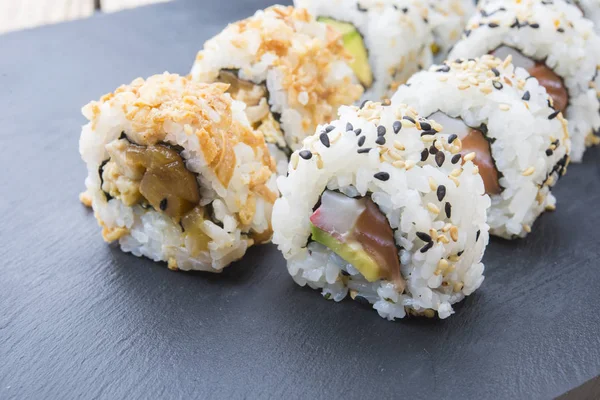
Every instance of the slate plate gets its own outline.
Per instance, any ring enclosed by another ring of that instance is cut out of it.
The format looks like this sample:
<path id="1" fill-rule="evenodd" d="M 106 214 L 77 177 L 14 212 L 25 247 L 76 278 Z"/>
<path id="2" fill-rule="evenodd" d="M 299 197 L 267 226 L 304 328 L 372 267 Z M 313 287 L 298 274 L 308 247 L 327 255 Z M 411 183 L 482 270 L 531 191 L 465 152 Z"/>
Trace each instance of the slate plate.
<path id="1" fill-rule="evenodd" d="M 230 21 L 249 15 L 268 2 L 258 1 L 178 2 L 0 37 L 0 256 L 4 263 L 0 273 L 0 398 L 208 398 L 371 398 L 549 398 L 566 392 L 600 374 L 600 315 L 596 309 L 600 295 L 598 227 L 600 220 L 600 150 L 589 151 L 583 165 L 573 165 L 557 187 L 558 211 L 542 216 L 529 239 L 515 242 L 493 240 L 486 254 L 486 280 L 481 289 L 458 307 L 457 314 L 445 321 L 412 319 L 391 324 L 355 302 L 328 303 L 317 292 L 296 286 L 288 276 L 282 258 L 273 246 L 253 248 L 248 255 L 221 275 L 173 273 L 160 264 L 131 256 L 103 243 L 92 214 L 78 203 L 77 196 L 83 185 L 85 169 L 78 155 L 79 126 L 85 121 L 78 111 L 83 104 L 134 78 L 168 70 L 186 74 L 201 43 Z"/>

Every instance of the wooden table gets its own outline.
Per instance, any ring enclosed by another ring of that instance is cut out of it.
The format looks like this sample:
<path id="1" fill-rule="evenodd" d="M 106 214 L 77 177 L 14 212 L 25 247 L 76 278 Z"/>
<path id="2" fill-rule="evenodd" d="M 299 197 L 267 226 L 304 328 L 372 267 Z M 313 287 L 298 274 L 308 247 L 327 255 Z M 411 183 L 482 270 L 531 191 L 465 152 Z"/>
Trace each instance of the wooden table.
<path id="1" fill-rule="evenodd" d="M 6 32 L 12 31 L 65 21 L 89 17 L 95 12 L 99 11 L 104 12 L 112 12 L 121 10 L 155 3 L 171 1 L 172 0 L 0 0 L 0 34 Z"/>

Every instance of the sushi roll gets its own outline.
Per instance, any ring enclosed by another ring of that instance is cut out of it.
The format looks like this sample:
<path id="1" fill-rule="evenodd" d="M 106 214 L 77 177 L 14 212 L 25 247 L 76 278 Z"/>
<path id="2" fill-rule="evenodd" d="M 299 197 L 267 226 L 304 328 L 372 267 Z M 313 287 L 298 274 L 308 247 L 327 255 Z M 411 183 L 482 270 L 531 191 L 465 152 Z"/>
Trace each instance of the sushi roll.
<path id="1" fill-rule="evenodd" d="M 550 189 L 565 172 L 569 161 L 570 141 L 566 122 L 561 112 L 551 107 L 546 90 L 522 68 L 515 69 L 509 56 L 504 61 L 488 54 L 478 59 L 449 61 L 414 75 L 392 98 L 392 103 L 410 103 L 421 114 L 441 124 L 444 128 L 443 132 L 452 134 L 452 142 L 461 148 L 460 153 L 466 159 L 472 158 L 484 180 L 486 193 L 491 196 L 491 208 L 488 213 L 488 222 L 492 234 L 507 238 L 523 237 L 529 232 L 535 220 L 544 210 L 554 209 L 556 201 Z"/>
<path id="2" fill-rule="evenodd" d="M 87 166 L 86 191 L 80 198 L 92 206 L 106 242 L 118 241 L 123 251 L 165 262 L 173 269 L 219 272 L 233 261 L 242 257 L 249 246 L 270 240 L 272 230 L 270 222 L 272 206 L 277 196 L 275 167 L 262 136 L 251 129 L 243 111 L 244 105 L 226 94 L 227 85 L 197 83 L 183 77 L 166 73 L 144 80 L 140 78 L 85 106 L 82 111 L 89 121 L 82 129 L 79 146 L 81 155 Z"/>
<path id="3" fill-rule="evenodd" d="M 430 0 L 428 3 L 430 10 L 430 22 L 434 37 L 434 41 L 432 50 L 436 59 L 444 60 L 452 47 L 460 38 L 464 28 L 469 18 L 475 13 L 476 8 L 474 0 Z M 426 64 L 425 68 L 429 67 Z"/>
<path id="4" fill-rule="evenodd" d="M 594 134 L 600 127 L 600 106 L 594 86 L 599 60 L 597 53 L 600 44 L 600 40 L 593 30 L 592 23 L 581 16 L 581 12 L 574 6 L 561 0 L 548 1 L 538 0 L 487 0 L 480 5 L 480 12 L 469 21 L 462 39 L 454 47 L 449 58 L 471 58 L 490 53 L 504 59 L 511 54 L 514 66 L 524 68 L 544 86 L 552 99 L 552 105 L 568 119 L 572 143 L 571 157 L 573 161 L 581 162 L 586 146 L 597 143 L 599 139 Z"/>
<path id="5" fill-rule="evenodd" d="M 252 17 L 232 24 L 204 44 L 204 48 L 198 53 L 191 71 L 192 80 L 203 82 L 222 82 L 230 85 L 228 91 L 234 99 L 245 103 L 248 120 L 255 129 L 263 134 L 282 174 L 286 171 L 289 154 L 301 145 L 303 139 L 313 133 L 317 125 L 334 118 L 340 105 L 351 104 L 358 100 L 363 92 L 362 86 L 358 83 L 350 66 L 351 58 L 344 48 L 342 36 L 326 26 L 319 23 L 304 10 L 280 6 L 275 6 L 264 10 L 260 10 Z"/>
<path id="6" fill-rule="evenodd" d="M 295 5 L 306 9 L 320 21 L 334 28 L 343 35 L 346 48 L 354 57 L 353 69 L 365 88 L 364 99 L 381 99 L 390 96 L 398 85 L 405 82 L 412 74 L 432 63 L 431 47 L 433 40 L 429 18 L 428 6 L 425 1 L 415 0 L 295 0 Z"/>
<path id="7" fill-rule="evenodd" d="M 407 313 L 445 318 L 453 313 L 452 305 L 475 291 L 482 284 L 484 267 L 481 261 L 488 239 L 486 212 L 491 200 L 484 193 L 484 183 L 471 159 L 463 159 L 450 134 L 443 133 L 440 125 L 422 118 L 405 105 L 385 106 L 379 103 L 367 102 L 362 109 L 353 106 L 341 107 L 339 119 L 319 128 L 316 134 L 306 139 L 303 148 L 292 155 L 287 176 L 277 178 L 282 197 L 276 201 L 273 214 L 274 241 L 286 259 L 288 271 L 298 284 L 320 290 L 325 298 L 340 301 L 348 295 L 355 300 L 371 304 L 381 316 L 390 320 L 406 317 Z"/>

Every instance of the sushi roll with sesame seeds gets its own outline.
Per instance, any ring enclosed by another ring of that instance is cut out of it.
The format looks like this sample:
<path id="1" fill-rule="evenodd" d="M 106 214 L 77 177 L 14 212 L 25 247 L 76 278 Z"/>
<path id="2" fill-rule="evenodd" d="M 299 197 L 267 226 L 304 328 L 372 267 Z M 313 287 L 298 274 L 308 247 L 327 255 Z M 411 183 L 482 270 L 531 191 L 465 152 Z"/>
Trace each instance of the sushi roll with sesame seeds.
<path id="1" fill-rule="evenodd" d="M 580 162 L 587 145 L 597 144 L 598 139 L 594 134 L 600 127 L 600 105 L 594 85 L 599 62 L 598 53 L 600 38 L 594 33 L 592 22 L 582 17 L 580 10 L 562 0 L 545 1 L 541 0 L 488 0 L 480 4 L 479 12 L 468 23 L 462 39 L 454 46 L 449 58 L 474 58 L 488 53 L 504 58 L 510 55 L 515 66 L 524 68 L 544 86 L 551 98 L 551 104 L 557 112 L 561 111 L 568 120 L 572 143 L 571 159 Z"/>
<path id="2" fill-rule="evenodd" d="M 254 16 L 229 25 L 220 33 L 205 43 L 203 48 L 197 55 L 191 71 L 192 80 L 204 82 L 222 82 L 230 85 L 228 91 L 234 99 L 246 103 L 246 115 L 252 126 L 264 136 L 275 159 L 280 173 L 285 173 L 289 154 L 301 145 L 303 139 L 314 132 L 316 126 L 335 117 L 339 106 L 356 102 L 364 92 L 350 66 L 351 57 L 345 50 L 341 34 L 318 22 L 304 10 L 280 6 L 275 6 L 264 10 L 258 10 Z"/>
<path id="3" fill-rule="evenodd" d="M 461 155 L 450 134 L 443 133 L 440 125 L 419 117 L 412 109 L 405 106 L 387 106 L 368 101 L 361 109 L 351 106 L 341 108 L 339 119 L 319 128 L 315 135 L 305 139 L 302 149 L 292 154 L 287 176 L 277 178 L 282 197 L 276 201 L 273 214 L 274 241 L 286 259 L 288 271 L 298 284 L 320 290 L 325 298 L 340 301 L 348 295 L 352 299 L 371 304 L 381 316 L 390 320 L 414 314 L 446 318 L 453 313 L 452 305 L 475 291 L 482 284 L 484 267 L 481 261 L 488 239 L 486 212 L 491 200 L 484 192 L 484 183 L 471 159 L 457 164 L 451 160 Z"/>
<path id="4" fill-rule="evenodd" d="M 277 196 L 275 167 L 262 136 L 251 129 L 243 111 L 243 104 L 231 99 L 224 84 L 201 84 L 179 76 L 166 73 L 144 80 L 140 78 L 85 106 L 82 113 L 90 121 L 82 129 L 79 145 L 81 155 L 87 166 L 86 191 L 81 197 L 83 203 L 92 206 L 106 242 L 118 241 L 122 250 L 136 255 L 167 262 L 170 269 L 195 270 L 218 272 L 233 261 L 242 257 L 248 246 L 270 240 L 272 206 Z"/>
<path id="5" fill-rule="evenodd" d="M 427 1 L 417 0 L 295 0 L 295 5 L 306 9 L 320 21 L 332 27 L 343 35 L 345 48 L 354 58 L 352 67 L 365 89 L 364 99 L 382 99 L 390 96 L 398 85 L 405 82 L 413 73 L 430 65 L 432 61 L 431 49 L 433 42 Z"/>
<path id="6" fill-rule="evenodd" d="M 570 141 L 566 122 L 561 113 L 550 106 L 545 88 L 522 68 L 514 68 L 509 57 L 504 61 L 489 54 L 480 58 L 447 62 L 414 75 L 407 85 L 401 87 L 392 98 L 392 104 L 409 103 L 421 114 L 441 124 L 444 128 L 443 132 L 451 135 L 449 142 L 460 149 L 460 155 L 450 161 L 458 167 L 466 160 L 473 160 L 483 178 L 486 191 L 491 197 L 491 208 L 488 213 L 488 221 L 492 234 L 507 238 L 523 237 L 529 232 L 534 222 L 543 211 L 555 208 L 555 199 L 550 189 L 565 172 L 569 159 Z"/>
<path id="7" fill-rule="evenodd" d="M 436 59 L 443 60 L 445 58 L 452 47 L 460 38 L 464 28 L 469 18 L 475 13 L 476 8 L 474 0 L 430 0 L 428 3 L 430 10 L 430 22 L 434 37 L 434 41 L 432 50 Z"/>

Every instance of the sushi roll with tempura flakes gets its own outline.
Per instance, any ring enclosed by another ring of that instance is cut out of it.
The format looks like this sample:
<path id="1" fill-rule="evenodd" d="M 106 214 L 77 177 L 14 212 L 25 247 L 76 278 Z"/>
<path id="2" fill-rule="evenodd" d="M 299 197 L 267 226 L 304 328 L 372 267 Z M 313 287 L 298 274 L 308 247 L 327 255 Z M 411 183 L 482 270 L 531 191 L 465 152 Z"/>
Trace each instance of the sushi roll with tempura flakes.
<path id="1" fill-rule="evenodd" d="M 279 172 L 284 174 L 290 153 L 301 145 L 302 140 L 313 132 L 317 125 L 334 118 L 339 106 L 356 102 L 362 96 L 363 90 L 350 67 L 351 56 L 345 51 L 341 34 L 319 23 L 304 10 L 280 6 L 275 6 L 264 10 L 260 10 L 252 17 L 229 25 L 220 33 L 205 43 L 203 48 L 197 55 L 191 72 L 192 80 L 204 82 L 222 82 L 230 85 L 228 91 L 234 99 L 244 102 L 248 119 L 254 128 L 263 135 L 277 163 Z"/>
<path id="2" fill-rule="evenodd" d="M 288 271 L 298 284 L 320 290 L 325 298 L 340 301 L 348 295 L 353 299 L 370 303 L 381 316 L 390 320 L 404 317 L 409 313 L 446 318 L 453 313 L 452 305 L 475 291 L 482 284 L 484 267 L 481 261 L 488 239 L 486 212 L 491 200 L 484 192 L 484 184 L 475 164 L 471 160 L 460 155 L 460 147 L 453 143 L 451 134 L 444 133 L 440 125 L 420 117 L 407 105 L 387 106 L 368 101 L 361 109 L 351 106 L 341 108 L 339 119 L 319 127 L 316 134 L 304 140 L 303 148 L 293 153 L 286 177 L 278 177 L 282 197 L 276 201 L 273 214 L 274 241 L 286 259 Z"/>
<path id="3" fill-rule="evenodd" d="M 262 136 L 251 129 L 243 111 L 243 104 L 232 100 L 226 92 L 228 85 L 197 83 L 183 77 L 166 73 L 144 80 L 140 78 L 85 106 L 82 113 L 90 122 L 83 127 L 79 145 L 81 155 L 87 166 L 86 193 L 81 199 L 90 203 L 107 242 L 118 241 L 122 250 L 158 261 L 166 261 L 171 269 L 194 270 L 218 272 L 233 261 L 242 257 L 249 246 L 269 240 L 271 235 L 271 210 L 277 195 L 274 164 Z"/>
<path id="4" fill-rule="evenodd" d="M 599 62 L 598 51 L 600 47 L 600 39 L 594 31 L 592 22 L 582 17 L 581 11 L 577 7 L 562 0 L 545 1 L 541 0 L 487 0 L 480 4 L 478 13 L 468 23 L 462 39 L 455 45 L 448 59 L 480 57 L 485 54 L 491 54 L 504 59 L 510 55 L 514 65 L 525 69 L 545 87 L 551 99 L 551 105 L 568 119 L 572 144 L 571 157 L 574 162 L 581 162 L 586 146 L 599 143 L 599 139 L 594 133 L 600 129 L 600 105 L 594 86 Z"/>
<path id="5" fill-rule="evenodd" d="M 321 22 L 328 25 L 343 35 L 345 47 L 354 59 L 352 67 L 365 88 L 364 99 L 381 99 L 390 96 L 398 85 L 404 83 L 414 73 L 431 64 L 433 39 L 427 1 L 417 0 L 295 0 L 295 5 L 306 9 Z"/>
<path id="6" fill-rule="evenodd" d="M 561 113 L 550 106 L 546 90 L 522 68 L 515 69 L 510 62 L 510 55 L 505 61 L 487 54 L 479 59 L 450 61 L 414 75 L 407 84 L 399 89 L 392 99 L 393 104 L 410 103 L 418 112 L 444 126 L 443 132 L 452 135 L 452 143 L 459 147 L 464 159 L 472 159 L 483 178 L 487 194 L 491 196 L 492 206 L 488 213 L 488 221 L 492 233 L 506 238 L 522 237 L 529 233 L 536 218 L 545 210 L 554 210 L 556 200 L 551 192 L 552 187 L 565 172 L 569 161 L 570 141 L 566 122 Z M 450 161 L 457 165 L 461 164 L 458 158 Z"/>

